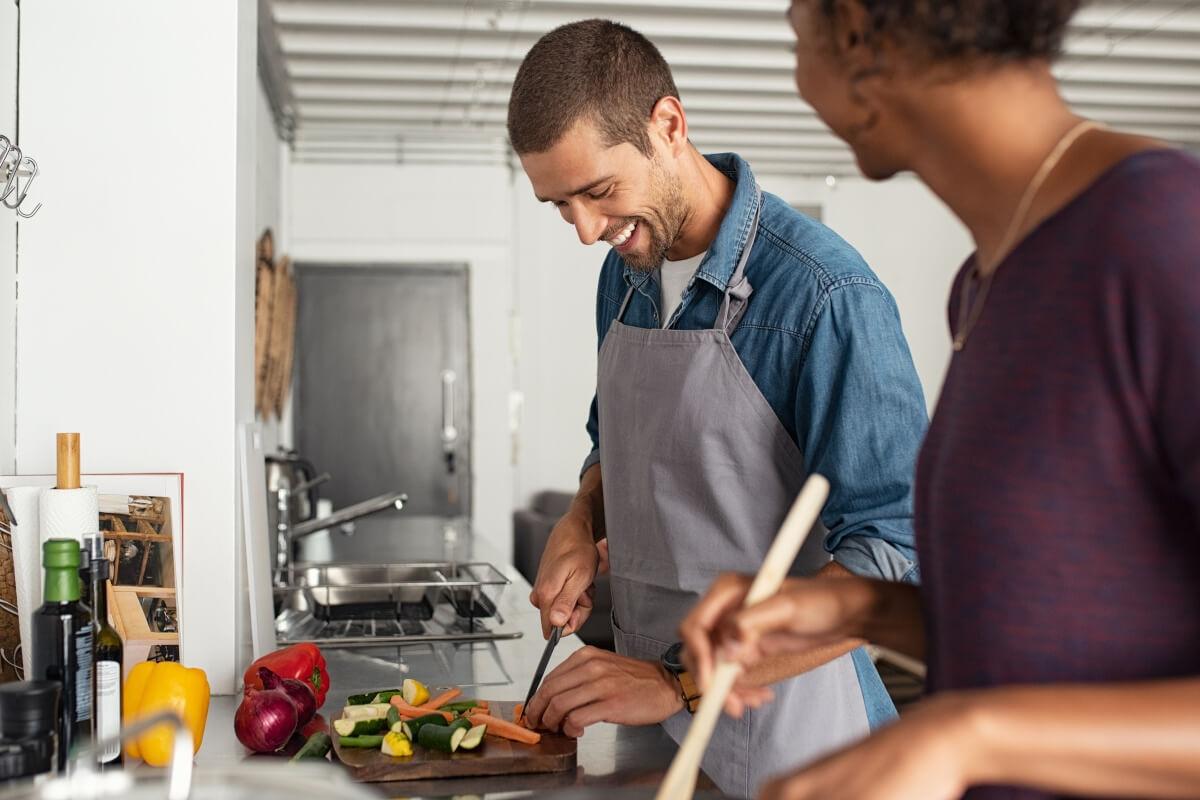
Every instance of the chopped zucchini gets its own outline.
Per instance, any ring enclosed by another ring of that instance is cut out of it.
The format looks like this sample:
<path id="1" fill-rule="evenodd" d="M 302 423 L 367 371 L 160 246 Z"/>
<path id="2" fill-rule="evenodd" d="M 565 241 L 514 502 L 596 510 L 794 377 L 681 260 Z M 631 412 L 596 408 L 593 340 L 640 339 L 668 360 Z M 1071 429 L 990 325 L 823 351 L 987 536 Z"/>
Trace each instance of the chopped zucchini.
<path id="1" fill-rule="evenodd" d="M 473 726 L 470 720 L 466 718 L 459 718 L 448 724 L 448 727 L 455 728 L 462 728 L 468 730 L 470 730 Z"/>
<path id="2" fill-rule="evenodd" d="M 401 690 L 388 690 L 377 693 L 371 700 L 372 703 L 388 703 L 393 696 L 402 696 Z"/>
<path id="3" fill-rule="evenodd" d="M 374 719 L 376 718 L 385 719 L 389 708 L 391 708 L 390 704 L 365 704 L 347 706 L 343 709 L 342 718 L 359 720 L 360 719 Z"/>
<path id="4" fill-rule="evenodd" d="M 336 733 L 341 736 L 356 736 L 375 735 L 385 733 L 389 728 L 387 721 L 379 718 L 365 719 L 343 719 L 334 720 L 333 726 Z"/>
<path id="5" fill-rule="evenodd" d="M 421 746 L 447 753 L 455 752 L 468 731 L 460 727 L 453 728 L 446 725 L 427 724 L 422 726 L 418 732 L 418 742 Z"/>
<path id="6" fill-rule="evenodd" d="M 339 743 L 342 747 L 351 748 L 366 748 L 375 749 L 380 747 L 384 739 L 384 735 L 370 735 L 366 736 L 340 736 Z"/>
<path id="7" fill-rule="evenodd" d="M 377 699 L 382 695 L 401 694 L 401 689 L 388 689 L 384 690 L 375 690 L 349 696 L 346 701 L 346 705 L 362 705 L 381 702 L 386 702 L 386 699 L 382 700 Z"/>
<path id="8" fill-rule="evenodd" d="M 483 740 L 486 733 L 487 725 L 478 725 L 470 728 L 465 735 L 459 745 L 459 750 L 473 750 L 479 747 Z"/>
<path id="9" fill-rule="evenodd" d="M 443 726 L 447 725 L 445 719 L 441 714 L 430 714 L 402 722 L 402 731 L 411 741 L 419 743 L 418 736 L 419 729 L 426 725 L 433 724 Z"/>
<path id="10" fill-rule="evenodd" d="M 396 724 L 402 721 L 399 711 L 396 707 L 392 706 L 389 709 L 386 715 L 386 720 L 389 731 L 390 730 L 395 728 Z"/>
<path id="11" fill-rule="evenodd" d="M 390 732 L 384 736 L 381 746 L 381 752 L 387 755 L 395 757 L 405 757 L 413 755 L 413 750 L 410 741 L 402 733 Z"/>
<path id="12" fill-rule="evenodd" d="M 465 700 L 447 704 L 440 707 L 440 710 L 460 713 L 479 706 L 478 700 Z"/>

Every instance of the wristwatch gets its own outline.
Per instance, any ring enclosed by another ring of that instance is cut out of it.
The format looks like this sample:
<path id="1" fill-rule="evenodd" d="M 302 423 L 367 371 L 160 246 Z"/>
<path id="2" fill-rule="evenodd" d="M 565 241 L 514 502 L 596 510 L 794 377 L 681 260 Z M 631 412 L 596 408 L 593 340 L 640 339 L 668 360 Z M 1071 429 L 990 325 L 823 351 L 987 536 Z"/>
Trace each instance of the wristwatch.
<path id="1" fill-rule="evenodd" d="M 668 648 L 659 659 L 663 667 L 676 680 L 685 707 L 689 713 L 694 714 L 701 698 L 701 694 L 691 674 L 683 664 L 681 659 L 682 643 L 677 641 Z"/>

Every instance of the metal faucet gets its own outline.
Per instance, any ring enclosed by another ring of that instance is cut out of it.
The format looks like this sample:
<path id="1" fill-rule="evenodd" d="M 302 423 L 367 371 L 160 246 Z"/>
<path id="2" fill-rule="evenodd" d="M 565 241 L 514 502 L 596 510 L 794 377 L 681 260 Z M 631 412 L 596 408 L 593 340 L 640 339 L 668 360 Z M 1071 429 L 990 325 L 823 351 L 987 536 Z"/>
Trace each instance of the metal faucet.
<path id="1" fill-rule="evenodd" d="M 402 510 L 409 499 L 407 494 L 398 492 L 386 493 L 341 509 L 326 517 L 293 524 L 291 518 L 291 499 L 294 494 L 302 493 L 330 479 L 330 475 L 326 472 L 293 488 L 282 484 L 275 490 L 277 502 L 277 547 L 275 584 L 282 587 L 295 585 L 293 546 L 296 540 L 320 531 L 337 527 L 346 535 L 352 531 L 350 524 L 355 520 L 389 509 Z"/>

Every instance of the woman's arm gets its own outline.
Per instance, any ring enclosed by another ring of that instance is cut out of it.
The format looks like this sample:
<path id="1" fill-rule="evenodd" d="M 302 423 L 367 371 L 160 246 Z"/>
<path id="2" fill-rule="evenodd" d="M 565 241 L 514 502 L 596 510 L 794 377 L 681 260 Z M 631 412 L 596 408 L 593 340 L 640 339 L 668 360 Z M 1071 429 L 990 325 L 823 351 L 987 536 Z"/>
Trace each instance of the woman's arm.
<path id="1" fill-rule="evenodd" d="M 854 746 L 834 754 L 793 775 L 781 778 L 763 789 L 762 798 L 800 800 L 841 796 L 872 800 L 951 800 L 976 785 L 1018 785 L 1056 793 L 1097 797 L 1193 798 L 1200 794 L 1200 677 L 1124 684 L 1011 687 L 939 695 L 907 711 L 900 721 Z"/>

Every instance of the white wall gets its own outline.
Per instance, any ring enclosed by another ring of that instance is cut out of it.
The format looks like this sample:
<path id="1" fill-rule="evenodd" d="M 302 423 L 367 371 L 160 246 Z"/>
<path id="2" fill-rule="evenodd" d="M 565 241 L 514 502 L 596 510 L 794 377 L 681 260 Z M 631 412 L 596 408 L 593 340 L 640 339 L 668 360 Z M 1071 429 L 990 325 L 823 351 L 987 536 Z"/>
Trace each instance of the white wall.
<path id="1" fill-rule="evenodd" d="M 17 361 L 16 469 L 25 473 L 53 471 L 55 431 L 81 431 L 86 471 L 177 471 L 185 473 L 183 625 L 186 663 L 204 668 L 216 692 L 234 689 L 235 548 L 240 524 L 235 501 L 235 425 L 251 418 L 252 358 L 256 5 L 249 0 L 216 4 L 163 4 L 149 0 L 130 0 L 116 15 L 108 4 L 77 0 L 53 4 L 23 3 L 20 58 L 22 140 L 43 168 L 34 190 L 46 204 L 35 218 L 20 224 L 20 298 Z"/>
<path id="2" fill-rule="evenodd" d="M 295 163 L 289 168 L 285 204 L 290 255 L 296 263 L 467 263 L 469 268 L 469 303 L 473 393 L 472 400 L 473 520 L 478 532 L 503 553 L 510 553 L 513 486 L 509 407 L 513 376 L 510 328 L 513 292 L 512 255 L 512 216 L 509 205 L 510 172 L 502 167 L 479 168 L 383 165 L 322 165 Z"/>
<path id="3" fill-rule="evenodd" d="M 15 447 L 16 261 L 17 212 L 0 207 L 0 472 L 11 473 L 14 469 Z M 16 141 L 17 23 L 17 9 L 12 3 L 0 3 L 0 134 Z M 30 192 L 28 211 L 35 207 L 37 198 L 33 191 L 37 186 L 36 181 Z M 36 151 L 30 154 L 37 158 Z"/>

